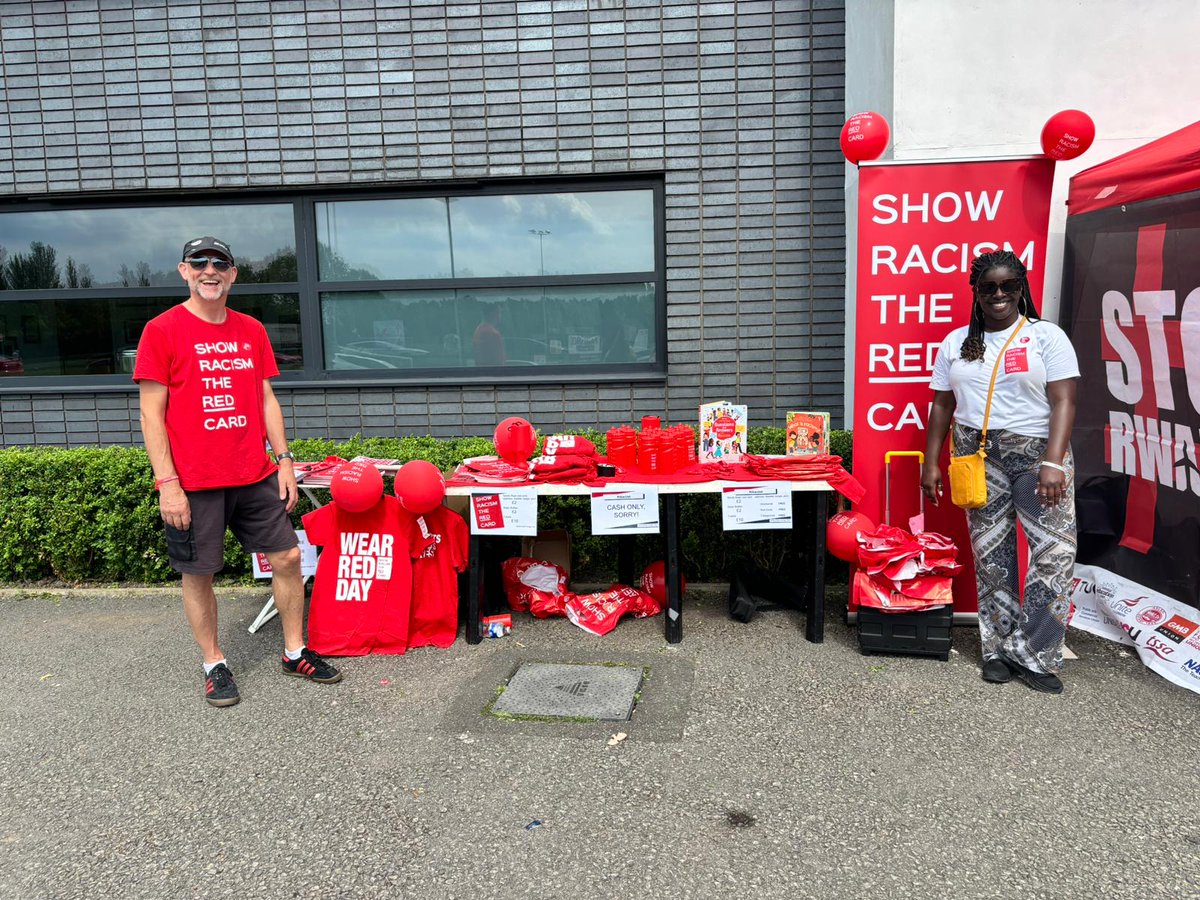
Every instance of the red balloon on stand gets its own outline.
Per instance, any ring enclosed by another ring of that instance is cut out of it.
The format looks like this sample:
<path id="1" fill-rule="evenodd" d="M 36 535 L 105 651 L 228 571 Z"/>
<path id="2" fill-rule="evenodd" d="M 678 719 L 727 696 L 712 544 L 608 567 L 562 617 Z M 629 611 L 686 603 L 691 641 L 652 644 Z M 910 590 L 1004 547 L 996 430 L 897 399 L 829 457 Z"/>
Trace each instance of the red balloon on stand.
<path id="1" fill-rule="evenodd" d="M 445 482 L 442 474 L 434 464 L 424 460 L 411 460 L 401 466 L 394 479 L 394 492 L 404 508 L 417 515 L 428 513 L 441 504 L 445 495 Z"/>
<path id="2" fill-rule="evenodd" d="M 520 417 L 510 417 L 503 420 L 498 424 L 494 433 L 494 442 L 498 457 L 514 465 L 520 465 L 527 461 L 536 447 L 537 441 L 536 433 L 530 422 Z"/>
<path id="3" fill-rule="evenodd" d="M 851 510 L 839 512 L 830 519 L 827 526 L 826 543 L 828 551 L 837 558 L 849 562 L 858 562 L 858 544 L 857 537 L 860 532 L 873 532 L 877 526 L 863 513 Z"/>
<path id="4" fill-rule="evenodd" d="M 1044 125 L 1041 135 L 1041 146 L 1047 156 L 1056 160 L 1070 160 L 1082 155 L 1091 145 L 1095 137 L 1095 125 L 1090 116 L 1081 110 L 1067 109 L 1054 114 Z"/>
<path id="5" fill-rule="evenodd" d="M 880 114 L 873 112 L 863 112 L 851 116 L 842 127 L 840 138 L 840 145 L 843 153 L 847 160 L 854 164 L 879 158 L 886 150 L 890 137 L 890 128 L 886 119 Z"/>
<path id="6" fill-rule="evenodd" d="M 649 594 L 664 605 L 668 603 L 668 593 L 665 561 L 659 560 L 647 566 L 639 580 L 639 586 L 642 591 Z M 687 589 L 686 580 L 681 574 L 681 591 L 685 594 Z"/>
<path id="7" fill-rule="evenodd" d="M 332 477 L 330 487 L 333 501 L 340 508 L 349 512 L 360 513 L 371 509 L 382 497 L 384 488 L 382 476 L 373 464 L 362 462 L 350 462 L 340 467 Z"/>

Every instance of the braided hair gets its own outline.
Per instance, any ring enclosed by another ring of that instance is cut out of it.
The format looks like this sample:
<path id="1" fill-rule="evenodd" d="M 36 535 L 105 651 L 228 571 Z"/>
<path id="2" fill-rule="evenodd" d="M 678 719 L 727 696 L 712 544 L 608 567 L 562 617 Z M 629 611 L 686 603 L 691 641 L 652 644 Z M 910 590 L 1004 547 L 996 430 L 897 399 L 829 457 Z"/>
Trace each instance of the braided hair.
<path id="1" fill-rule="evenodd" d="M 977 283 L 984 273 L 996 267 L 1005 267 L 1014 272 L 1021 283 L 1021 291 L 1018 303 L 1020 314 L 1031 320 L 1039 320 L 1040 316 L 1031 295 L 1026 267 L 1015 253 L 1009 250 L 999 250 L 977 256 L 972 262 L 969 273 L 969 282 L 972 292 L 972 310 L 967 336 L 960 347 L 960 358 L 964 361 L 982 361 L 985 349 L 983 312 L 975 290 Z"/>

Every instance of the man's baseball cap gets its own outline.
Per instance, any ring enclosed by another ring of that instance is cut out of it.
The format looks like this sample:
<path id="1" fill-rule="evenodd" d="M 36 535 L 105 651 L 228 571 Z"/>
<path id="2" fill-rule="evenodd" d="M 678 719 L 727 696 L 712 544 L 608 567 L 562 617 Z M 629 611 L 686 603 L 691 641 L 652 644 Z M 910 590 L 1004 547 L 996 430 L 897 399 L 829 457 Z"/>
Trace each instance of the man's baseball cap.
<path id="1" fill-rule="evenodd" d="M 220 239 L 210 236 L 203 236 L 188 242 L 183 248 L 182 261 L 207 251 L 217 251 L 229 259 L 231 263 L 235 263 L 235 259 L 229 245 Z"/>

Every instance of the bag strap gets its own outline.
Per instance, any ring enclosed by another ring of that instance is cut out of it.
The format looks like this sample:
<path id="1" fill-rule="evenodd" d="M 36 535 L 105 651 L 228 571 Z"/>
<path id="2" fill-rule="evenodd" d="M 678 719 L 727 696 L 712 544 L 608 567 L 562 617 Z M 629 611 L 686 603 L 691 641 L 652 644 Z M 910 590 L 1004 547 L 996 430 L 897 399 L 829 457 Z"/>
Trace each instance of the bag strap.
<path id="1" fill-rule="evenodd" d="M 983 452 L 986 445 L 987 425 L 1000 363 L 1003 359 L 1006 351 L 1028 319 L 1023 316 L 1017 326 L 1000 350 L 993 368 L 985 409 L 979 444 L 979 451 Z M 954 454 L 953 437 L 953 428 L 951 428 L 951 454 Z"/>

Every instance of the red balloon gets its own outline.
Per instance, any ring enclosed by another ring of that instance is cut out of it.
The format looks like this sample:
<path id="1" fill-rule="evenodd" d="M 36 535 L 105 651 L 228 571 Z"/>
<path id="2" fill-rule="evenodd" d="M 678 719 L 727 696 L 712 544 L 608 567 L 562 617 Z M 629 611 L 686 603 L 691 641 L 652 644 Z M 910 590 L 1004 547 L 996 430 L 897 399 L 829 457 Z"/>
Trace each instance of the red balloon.
<path id="1" fill-rule="evenodd" d="M 873 112 L 863 112 L 851 116 L 842 127 L 840 138 L 840 145 L 843 153 L 847 160 L 854 164 L 879 158 L 886 150 L 890 137 L 890 128 L 886 119 L 880 114 Z"/>
<path id="2" fill-rule="evenodd" d="M 1070 160 L 1082 155 L 1091 145 L 1095 137 L 1095 123 L 1085 112 L 1075 109 L 1067 109 L 1054 114 L 1045 124 L 1041 133 L 1041 145 L 1045 155 L 1056 160 Z"/>
<path id="3" fill-rule="evenodd" d="M 494 442 L 498 457 L 514 465 L 520 465 L 526 462 L 536 447 L 537 435 L 530 422 L 520 417 L 510 417 L 503 420 L 497 425 L 494 435 Z"/>
<path id="4" fill-rule="evenodd" d="M 665 561 L 659 560 L 647 566 L 640 577 L 639 586 L 642 591 L 649 594 L 664 605 L 668 603 L 668 593 Z M 681 591 L 685 594 L 687 589 L 686 580 L 681 574 Z"/>
<path id="5" fill-rule="evenodd" d="M 430 462 L 423 460 L 412 460 L 401 466 L 394 479 L 394 491 L 404 508 L 417 515 L 428 513 L 441 504 L 445 495 L 445 482 L 441 472 Z"/>
<path id="6" fill-rule="evenodd" d="M 384 488 L 382 476 L 373 464 L 364 462 L 350 462 L 339 468 L 332 477 L 330 486 L 333 500 L 338 507 L 349 512 L 360 513 L 371 509 L 382 497 Z"/>
<path id="7" fill-rule="evenodd" d="M 826 541 L 828 551 L 837 558 L 849 562 L 858 562 L 858 544 L 857 537 L 860 532 L 872 532 L 877 527 L 868 517 L 858 511 L 844 511 L 836 514 L 829 521 L 827 526 Z"/>

